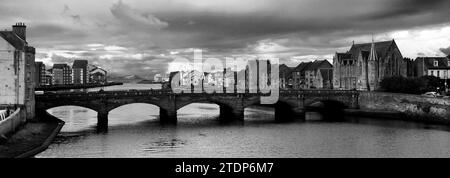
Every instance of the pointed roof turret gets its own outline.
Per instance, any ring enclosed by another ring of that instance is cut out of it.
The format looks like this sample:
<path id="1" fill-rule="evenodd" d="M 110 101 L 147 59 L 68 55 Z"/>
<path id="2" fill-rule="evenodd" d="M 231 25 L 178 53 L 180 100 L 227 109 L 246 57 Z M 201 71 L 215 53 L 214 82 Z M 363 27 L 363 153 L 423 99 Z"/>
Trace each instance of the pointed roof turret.
<path id="1" fill-rule="evenodd" d="M 376 61 L 377 59 L 377 53 L 375 47 L 375 43 L 372 35 L 372 41 L 370 53 L 369 60 L 371 60 Z"/>

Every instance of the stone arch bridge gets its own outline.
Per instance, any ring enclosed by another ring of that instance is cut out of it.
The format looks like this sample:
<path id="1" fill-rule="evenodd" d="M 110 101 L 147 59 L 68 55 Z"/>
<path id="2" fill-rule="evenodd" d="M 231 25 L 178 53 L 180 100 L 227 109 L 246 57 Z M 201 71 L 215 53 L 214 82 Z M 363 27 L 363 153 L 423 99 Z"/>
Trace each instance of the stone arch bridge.
<path id="1" fill-rule="evenodd" d="M 48 93 L 36 95 L 36 109 L 37 115 L 46 113 L 46 110 L 56 107 L 63 106 L 78 106 L 92 109 L 98 113 L 98 127 L 107 127 L 108 121 L 108 113 L 112 110 L 121 106 L 136 103 L 142 103 L 155 105 L 160 108 L 160 121 L 164 123 L 176 123 L 177 119 L 177 110 L 192 103 L 213 103 L 219 105 L 220 109 L 220 121 L 244 120 L 244 108 L 254 105 L 260 105 L 260 100 L 261 94 L 244 93 L 242 94 L 219 93 L 211 94 L 202 93 L 182 94 L 175 94 L 170 91 L 160 90 L 129 90 L 125 91 L 80 92 Z M 286 90 L 280 92 L 278 103 L 268 105 L 275 108 L 275 121 L 288 121 L 304 113 L 305 109 L 312 108 L 339 109 L 343 109 L 347 108 L 354 109 L 358 108 L 358 97 L 359 95 L 357 91 L 323 90 Z"/>

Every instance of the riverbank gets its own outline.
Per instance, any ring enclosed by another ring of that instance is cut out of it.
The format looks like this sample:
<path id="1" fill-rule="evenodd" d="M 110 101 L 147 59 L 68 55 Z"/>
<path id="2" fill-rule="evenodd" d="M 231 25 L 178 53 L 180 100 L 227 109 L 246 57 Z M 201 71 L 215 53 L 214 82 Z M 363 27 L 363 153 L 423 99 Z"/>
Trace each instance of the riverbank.
<path id="1" fill-rule="evenodd" d="M 448 119 L 436 117 L 428 116 L 429 117 L 423 116 L 411 115 L 411 114 L 394 111 L 378 110 L 356 109 L 346 109 L 344 110 L 345 116 L 358 117 L 363 117 L 368 118 L 385 121 L 396 121 L 394 120 L 419 123 L 428 124 L 433 124 L 446 126 L 450 126 L 450 120 Z"/>
<path id="2" fill-rule="evenodd" d="M 6 137 L 9 137 L 5 143 L 0 144 L 0 158 L 25 158 L 32 157 L 37 154 L 43 151 L 50 145 L 52 141 L 60 131 L 64 124 L 64 122 L 52 116 L 48 115 L 43 118 L 38 118 L 41 121 L 29 122 L 24 125 L 17 131 L 13 134 Z"/>
<path id="3" fill-rule="evenodd" d="M 358 103 L 360 109 L 348 112 L 350 114 L 367 117 L 381 117 L 387 119 L 393 119 L 410 121 L 434 124 L 441 124 L 450 125 L 450 99 L 425 97 L 418 95 L 403 94 L 380 92 L 360 92 Z"/>

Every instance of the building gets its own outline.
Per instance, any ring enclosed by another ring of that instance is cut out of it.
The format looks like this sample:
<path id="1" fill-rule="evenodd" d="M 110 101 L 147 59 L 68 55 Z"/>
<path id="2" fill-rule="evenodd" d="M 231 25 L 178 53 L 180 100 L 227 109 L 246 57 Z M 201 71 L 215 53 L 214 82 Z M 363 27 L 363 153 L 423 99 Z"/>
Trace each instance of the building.
<path id="1" fill-rule="evenodd" d="M 75 84 L 86 84 L 89 82 L 88 79 L 88 61 L 86 60 L 76 60 L 73 62 L 72 69 L 72 83 Z"/>
<path id="2" fill-rule="evenodd" d="M 52 70 L 46 70 L 45 72 L 44 79 L 45 83 L 44 81 L 44 85 L 53 85 L 53 76 L 51 72 L 50 71 Z"/>
<path id="3" fill-rule="evenodd" d="M 203 88 L 204 77 L 204 73 L 201 72 L 196 70 L 193 70 L 191 71 L 171 72 L 170 75 L 170 79 L 169 81 L 171 84 L 174 76 L 179 75 L 178 81 L 178 85 L 179 85 L 177 89 L 179 89 L 185 92 L 191 93 L 194 89 L 194 87 L 198 87 Z"/>
<path id="4" fill-rule="evenodd" d="M 230 68 L 224 68 L 222 71 L 204 72 L 203 73 L 196 70 L 188 71 L 174 72 L 170 72 L 169 83 L 172 84 L 173 80 L 176 75 L 179 75 L 179 80 L 177 84 L 180 90 L 187 91 L 193 90 L 199 88 L 205 88 L 209 91 L 224 92 L 254 93 L 261 92 L 267 92 L 272 89 L 271 86 L 279 86 L 278 80 L 272 80 L 271 66 L 269 60 L 250 60 L 247 64 L 244 69 L 237 71 Z M 259 68 L 263 62 L 267 64 L 267 73 L 260 73 L 265 70 Z M 260 81 L 267 81 L 267 83 L 262 84 Z M 233 87 L 236 91 L 232 91 Z"/>
<path id="5" fill-rule="evenodd" d="M 155 74 L 154 76 L 154 80 L 152 81 L 157 82 L 162 82 L 162 78 L 161 74 Z"/>
<path id="6" fill-rule="evenodd" d="M 42 86 L 45 85 L 46 79 L 45 81 L 46 68 L 44 63 L 42 62 L 35 62 L 35 77 L 36 87 Z"/>
<path id="7" fill-rule="evenodd" d="M 90 83 L 102 84 L 107 83 L 107 71 L 101 68 L 97 67 L 92 69 L 91 70 L 89 73 Z"/>
<path id="8" fill-rule="evenodd" d="M 419 77 L 424 76 L 433 76 L 438 77 L 441 79 L 450 79 L 450 59 L 447 57 L 418 57 L 414 62 L 415 76 Z"/>
<path id="9" fill-rule="evenodd" d="M 88 64 L 87 67 L 87 72 L 88 70 L 87 77 L 87 83 L 96 83 L 92 81 L 91 71 L 92 71 L 98 68 L 98 67 L 94 65 Z"/>
<path id="10" fill-rule="evenodd" d="M 408 77 L 415 77 L 415 73 L 414 60 L 410 58 L 404 58 L 405 65 L 406 67 L 406 72 L 407 70 L 406 75 Z"/>
<path id="11" fill-rule="evenodd" d="M 353 44 L 348 52 L 344 53 L 336 53 L 333 59 L 333 89 L 343 89 L 347 90 L 352 89 L 373 91 L 378 89 L 383 78 L 394 76 L 402 76 L 406 77 L 407 73 L 407 68 L 404 59 L 394 39 L 390 41 L 376 42 L 361 44 Z"/>
<path id="12" fill-rule="evenodd" d="M 305 75 L 305 88 L 303 89 L 332 89 L 332 83 L 333 67 L 329 61 L 325 60 L 317 60 L 307 65 L 308 66 L 304 69 Z"/>
<path id="13" fill-rule="evenodd" d="M 279 66 L 280 84 L 280 88 L 283 89 L 288 89 L 293 88 L 293 81 L 292 72 L 293 68 L 286 66 L 288 65 L 282 64 Z"/>
<path id="14" fill-rule="evenodd" d="M 293 89 L 302 89 L 306 88 L 306 84 L 305 69 L 312 63 L 310 62 L 302 62 L 296 67 L 292 70 L 292 78 L 293 84 L 292 82 Z"/>
<path id="15" fill-rule="evenodd" d="M 34 118 L 34 110 L 35 102 L 34 98 L 35 78 L 35 69 L 34 65 L 35 61 L 35 48 L 28 46 L 28 42 L 26 40 L 26 25 L 23 23 L 18 23 L 12 26 L 12 31 L 0 31 L 0 105 L 4 105 L 9 106 L 13 105 L 18 106 L 23 106 L 27 114 L 27 119 L 31 119 Z"/>
<path id="16" fill-rule="evenodd" d="M 54 64 L 52 69 L 53 81 L 52 80 L 53 85 L 63 85 L 72 84 L 72 71 L 70 66 L 66 64 Z"/>
<path id="17" fill-rule="evenodd" d="M 168 82 L 169 80 L 170 74 L 169 73 L 165 73 L 162 78 L 163 83 L 164 82 Z"/>

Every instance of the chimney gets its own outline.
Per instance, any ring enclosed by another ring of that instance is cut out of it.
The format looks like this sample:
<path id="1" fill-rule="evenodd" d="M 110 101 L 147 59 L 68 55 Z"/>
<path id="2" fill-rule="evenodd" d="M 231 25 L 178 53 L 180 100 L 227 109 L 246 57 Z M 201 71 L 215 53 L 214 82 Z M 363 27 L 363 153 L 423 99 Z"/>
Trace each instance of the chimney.
<path id="1" fill-rule="evenodd" d="M 24 23 L 20 22 L 16 23 L 16 24 L 12 26 L 13 32 L 17 35 L 22 39 L 25 41 L 26 41 L 26 25 Z"/>

